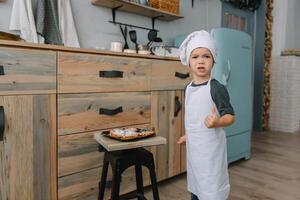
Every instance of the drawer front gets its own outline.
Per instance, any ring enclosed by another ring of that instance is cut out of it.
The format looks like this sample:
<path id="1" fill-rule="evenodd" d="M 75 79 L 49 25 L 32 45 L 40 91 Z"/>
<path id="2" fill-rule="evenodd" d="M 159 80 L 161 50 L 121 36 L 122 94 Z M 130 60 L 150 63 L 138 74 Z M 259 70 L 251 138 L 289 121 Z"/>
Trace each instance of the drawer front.
<path id="1" fill-rule="evenodd" d="M 189 72 L 189 68 L 188 67 L 184 67 L 179 61 L 154 61 L 152 64 L 151 86 L 152 91 L 153 90 L 171 90 L 184 89 L 185 86 L 192 80 Z"/>
<path id="2" fill-rule="evenodd" d="M 0 47 L 0 95 L 21 94 L 47 94 L 56 92 L 56 52 L 47 51 L 43 51 L 23 49 Z"/>
<path id="3" fill-rule="evenodd" d="M 60 136 L 58 138 L 58 177 L 64 176 L 83 171 L 97 167 L 102 166 L 102 162 L 104 153 L 98 152 L 98 144 L 94 138 L 94 132 L 88 132 L 86 133 L 75 134 Z"/>
<path id="4" fill-rule="evenodd" d="M 150 113 L 151 108 L 150 103 L 150 92 L 129 92 L 125 93 L 116 93 L 70 94 L 62 94 L 58 95 L 58 134 L 63 135 L 73 133 L 97 130 L 106 129 L 117 127 L 129 126 L 129 125 L 150 123 Z"/>
<path id="5" fill-rule="evenodd" d="M 94 138 L 94 134 L 100 131 L 93 131 L 91 132 L 86 132 L 77 134 L 63 135 L 58 137 L 58 177 L 61 177 L 84 171 L 98 167 L 101 167 L 104 154 L 99 152 L 98 151 L 98 143 Z M 135 125 L 130 127 L 141 128 L 150 128 L 150 124 L 146 124 L 142 125 Z"/>
<path id="6" fill-rule="evenodd" d="M 110 92 L 133 91 L 150 91 L 151 61 L 146 59 L 132 58 L 123 58 L 111 56 L 90 55 L 74 53 L 59 53 L 58 60 L 58 93 L 77 93 L 100 92 Z"/>
<path id="7" fill-rule="evenodd" d="M 100 176 L 102 171 L 102 167 L 99 167 L 70 175 L 62 177 L 58 179 L 58 200 L 93 200 L 97 199 L 98 193 L 98 185 L 100 180 Z M 124 194 L 136 190 L 136 184 L 134 167 L 132 166 L 127 169 L 122 173 L 122 177 L 120 185 L 120 194 Z M 150 184 L 150 180 L 147 168 L 143 168 L 143 182 L 144 186 L 148 186 Z M 111 193 L 110 187 L 105 190 L 104 199 L 110 199 Z M 111 171 L 111 167 L 109 167 L 107 181 L 112 180 Z"/>

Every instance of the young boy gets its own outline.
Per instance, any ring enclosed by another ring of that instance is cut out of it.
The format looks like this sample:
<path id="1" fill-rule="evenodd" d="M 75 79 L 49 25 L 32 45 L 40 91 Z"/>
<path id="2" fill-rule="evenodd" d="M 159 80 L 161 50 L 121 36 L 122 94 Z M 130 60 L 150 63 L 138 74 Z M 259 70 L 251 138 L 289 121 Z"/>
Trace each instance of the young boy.
<path id="1" fill-rule="evenodd" d="M 188 189 L 192 194 L 192 200 L 225 200 L 228 198 L 230 187 L 228 173 L 227 159 L 226 136 L 222 128 L 231 125 L 235 119 L 233 109 L 231 105 L 227 89 L 216 80 L 211 78 L 211 72 L 213 65 L 216 60 L 216 45 L 214 40 L 208 32 L 203 30 L 191 33 L 184 41 L 180 47 L 180 58 L 182 63 L 190 68 L 193 79 L 191 83 L 186 87 L 185 94 L 185 129 L 186 135 L 180 138 L 178 144 L 186 143 L 187 161 L 187 183 Z"/>

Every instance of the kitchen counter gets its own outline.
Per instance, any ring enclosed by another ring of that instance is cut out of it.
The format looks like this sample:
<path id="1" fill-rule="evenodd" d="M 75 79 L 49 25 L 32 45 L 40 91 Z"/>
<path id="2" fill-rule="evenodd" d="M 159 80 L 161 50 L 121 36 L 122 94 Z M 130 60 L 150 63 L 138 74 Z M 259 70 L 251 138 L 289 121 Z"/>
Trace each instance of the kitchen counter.
<path id="1" fill-rule="evenodd" d="M 86 48 L 77 48 L 61 46 L 57 45 L 41 44 L 32 43 L 15 41 L 1 40 L 0 41 L 0 46 L 12 47 L 25 48 L 35 49 L 44 50 L 50 50 L 66 52 L 74 52 L 81 53 L 98 54 L 105 55 L 118 56 L 135 57 L 140 58 L 144 58 L 162 60 L 170 60 L 179 61 L 179 58 L 174 57 L 170 57 L 151 55 L 145 55 L 129 53 L 118 52 L 114 52 L 106 50 L 101 50 Z"/>
<path id="2" fill-rule="evenodd" d="M 182 110 L 184 106 L 183 89 L 190 80 L 188 68 L 182 66 L 178 59 L 173 58 L 109 52 L 97 50 L 65 47 L 41 44 L 33 44 L 22 42 L 14 42 L 0 40 L 0 105 L 4 111 L 0 113 L 5 119 L 4 139 L 0 143 L 0 169 L 0 188 L 1 192 L 0 199 L 67 200 L 96 199 L 100 174 L 102 167 L 103 153 L 98 152 L 98 144 L 94 137 L 95 133 L 115 128 L 131 127 L 155 129 L 158 136 L 166 138 L 168 144 L 149 148 L 154 155 L 158 182 L 185 172 L 185 147 L 177 144 L 177 140 L 184 134 Z M 129 192 L 135 189 L 134 170 L 128 169 L 122 179 L 121 193 Z M 150 185 L 149 175 L 145 173 L 144 185 Z M 101 114 L 100 109 L 110 110 L 113 115 Z"/>

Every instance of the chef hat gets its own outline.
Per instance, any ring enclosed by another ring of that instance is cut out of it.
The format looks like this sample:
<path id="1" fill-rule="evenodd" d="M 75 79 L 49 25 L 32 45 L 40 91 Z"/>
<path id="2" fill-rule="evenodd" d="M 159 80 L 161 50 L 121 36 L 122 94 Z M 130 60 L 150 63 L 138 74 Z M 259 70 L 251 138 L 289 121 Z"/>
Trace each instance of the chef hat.
<path id="1" fill-rule="evenodd" d="M 183 65 L 189 66 L 189 61 L 190 55 L 193 50 L 197 48 L 204 47 L 210 50 L 211 53 L 215 62 L 216 58 L 216 53 L 217 49 L 215 40 L 212 37 L 207 31 L 203 30 L 199 31 L 196 31 L 188 35 L 186 39 L 184 40 L 179 49 L 180 51 L 180 58 Z"/>

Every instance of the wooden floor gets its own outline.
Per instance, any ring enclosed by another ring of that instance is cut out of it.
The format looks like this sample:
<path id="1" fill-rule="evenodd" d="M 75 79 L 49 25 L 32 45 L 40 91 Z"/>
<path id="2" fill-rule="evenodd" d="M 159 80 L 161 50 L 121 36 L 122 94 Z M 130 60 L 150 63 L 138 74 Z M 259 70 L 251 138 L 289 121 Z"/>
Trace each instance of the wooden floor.
<path id="1" fill-rule="evenodd" d="M 288 133 L 268 132 L 263 133 L 257 133 L 253 134 L 252 143 L 252 154 L 251 159 L 246 161 L 244 160 L 238 161 L 230 165 L 229 167 L 231 190 L 229 200 L 300 200 L 300 133 L 296 133 L 292 134 Z M 163 182 L 159 184 L 160 200 L 190 200 L 190 195 L 186 189 L 186 175 L 184 174 Z M 151 190 L 147 189 L 147 199 L 152 199 Z"/>

